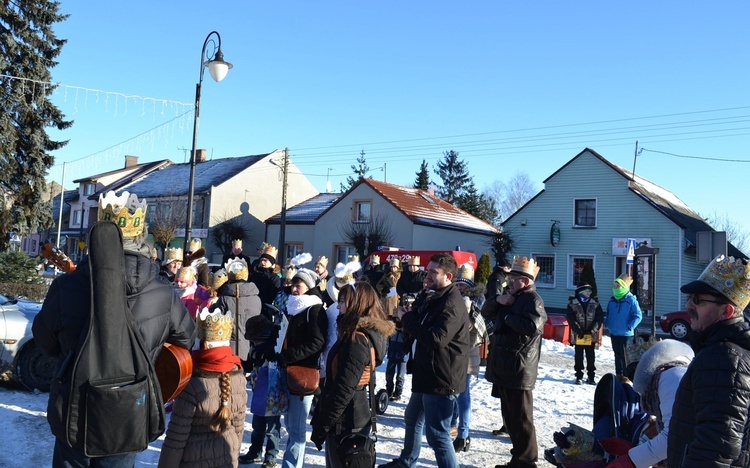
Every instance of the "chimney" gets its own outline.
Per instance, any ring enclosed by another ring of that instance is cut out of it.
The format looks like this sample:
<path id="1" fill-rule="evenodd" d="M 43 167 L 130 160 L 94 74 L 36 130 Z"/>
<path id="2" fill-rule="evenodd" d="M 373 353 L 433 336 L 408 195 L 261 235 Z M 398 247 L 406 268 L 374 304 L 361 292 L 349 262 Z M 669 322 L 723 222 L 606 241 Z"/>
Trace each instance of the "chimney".
<path id="1" fill-rule="evenodd" d="M 206 150 L 204 149 L 197 149 L 196 152 L 196 163 L 206 162 Z"/>
<path id="2" fill-rule="evenodd" d="M 133 167 L 138 165 L 138 156 L 125 155 L 125 168 Z"/>

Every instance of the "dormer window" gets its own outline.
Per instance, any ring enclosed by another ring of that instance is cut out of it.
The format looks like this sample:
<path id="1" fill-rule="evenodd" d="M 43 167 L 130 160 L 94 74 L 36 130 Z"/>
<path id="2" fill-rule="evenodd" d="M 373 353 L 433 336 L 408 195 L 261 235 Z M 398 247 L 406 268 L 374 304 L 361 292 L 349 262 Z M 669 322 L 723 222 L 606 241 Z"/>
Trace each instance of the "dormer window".
<path id="1" fill-rule="evenodd" d="M 94 183 L 85 183 L 83 189 L 83 195 L 85 196 L 89 196 L 94 194 L 96 190 L 96 184 Z"/>

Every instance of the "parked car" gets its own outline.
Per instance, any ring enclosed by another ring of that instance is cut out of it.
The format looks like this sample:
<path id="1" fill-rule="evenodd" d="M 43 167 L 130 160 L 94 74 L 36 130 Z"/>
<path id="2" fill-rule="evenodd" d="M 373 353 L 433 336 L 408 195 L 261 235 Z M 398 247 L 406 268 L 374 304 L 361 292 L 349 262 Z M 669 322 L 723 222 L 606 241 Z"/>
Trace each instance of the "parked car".
<path id="1" fill-rule="evenodd" d="M 659 322 L 663 331 L 669 333 L 671 337 L 678 340 L 682 340 L 686 338 L 690 330 L 690 317 L 688 311 L 676 311 L 661 315 Z"/>
<path id="2" fill-rule="evenodd" d="M 48 357 L 41 352 L 34 341 L 31 329 L 34 318 L 41 308 L 42 303 L 23 300 L 13 299 L 0 295 L 0 358 L 0 374 L 8 377 L 19 382 L 30 390 L 37 389 L 48 392 L 57 362 L 55 358 Z"/>

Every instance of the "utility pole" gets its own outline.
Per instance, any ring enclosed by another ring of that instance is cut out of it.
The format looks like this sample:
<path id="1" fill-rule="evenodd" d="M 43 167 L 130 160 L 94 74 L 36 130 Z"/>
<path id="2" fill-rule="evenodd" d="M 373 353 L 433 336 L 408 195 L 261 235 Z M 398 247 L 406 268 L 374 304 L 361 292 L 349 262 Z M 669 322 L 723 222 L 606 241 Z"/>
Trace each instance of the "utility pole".
<path id="1" fill-rule="evenodd" d="M 632 175 L 631 180 L 634 181 L 635 179 L 635 175 L 636 163 L 639 151 L 638 148 L 639 143 L 640 142 L 636 141 L 635 148 L 634 157 L 634 161 Z"/>
<path id="2" fill-rule="evenodd" d="M 288 179 L 289 149 L 287 146 L 284 151 L 283 176 L 282 198 L 281 217 L 279 236 L 279 250 L 278 259 L 279 265 L 283 268 L 286 264 L 285 234 L 286 222 L 287 187 Z"/>

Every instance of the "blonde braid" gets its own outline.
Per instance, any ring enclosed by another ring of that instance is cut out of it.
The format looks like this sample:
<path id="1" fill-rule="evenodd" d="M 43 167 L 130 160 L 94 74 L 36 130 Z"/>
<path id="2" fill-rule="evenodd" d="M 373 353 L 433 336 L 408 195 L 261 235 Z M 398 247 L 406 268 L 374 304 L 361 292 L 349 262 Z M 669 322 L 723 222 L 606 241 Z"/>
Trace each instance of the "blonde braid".
<path id="1" fill-rule="evenodd" d="M 212 428 L 218 432 L 223 432 L 230 426 L 231 410 L 230 406 L 231 404 L 231 379 L 228 373 L 221 373 L 220 380 L 220 407 L 218 412 L 211 422 Z"/>

